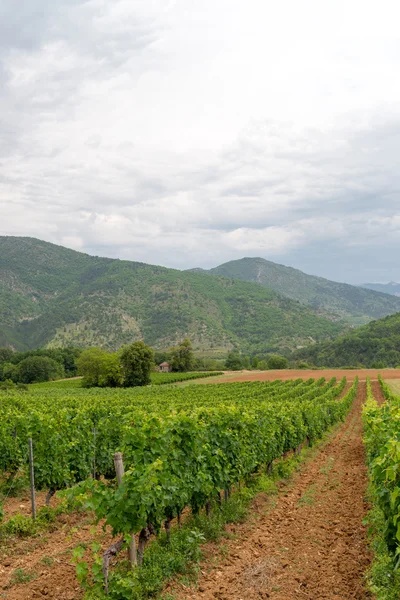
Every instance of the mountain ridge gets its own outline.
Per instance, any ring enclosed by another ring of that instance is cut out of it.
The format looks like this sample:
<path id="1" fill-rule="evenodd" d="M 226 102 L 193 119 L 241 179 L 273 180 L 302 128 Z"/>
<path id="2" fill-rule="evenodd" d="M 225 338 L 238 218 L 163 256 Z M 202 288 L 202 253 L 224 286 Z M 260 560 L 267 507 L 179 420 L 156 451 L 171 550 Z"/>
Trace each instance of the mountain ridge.
<path id="1" fill-rule="evenodd" d="M 396 296 L 400 296 L 400 283 L 392 281 L 388 283 L 363 283 L 360 287 L 387 294 Z"/>
<path id="2" fill-rule="evenodd" d="M 297 347 L 337 336 L 344 329 L 343 325 L 317 315 L 312 310 L 265 287 L 225 277 L 211 277 L 206 273 L 190 273 L 137 262 L 91 256 L 32 238 L 4 236 L 0 238 L 0 344 L 26 349 L 42 346 L 80 346 L 99 345 L 109 349 L 115 349 L 136 339 L 142 339 L 157 348 L 164 349 L 186 336 L 190 336 L 196 349 L 226 351 L 235 348 L 248 352 L 291 351 Z"/>
<path id="3" fill-rule="evenodd" d="M 225 276 L 265 286 L 289 298 L 294 299 L 311 308 L 322 316 L 344 321 L 351 325 L 361 325 L 373 320 L 400 311 L 400 298 L 373 290 L 368 290 L 363 287 L 332 281 L 322 277 L 307 274 L 297 269 L 269 261 L 259 257 L 243 257 L 245 258 L 227 262 L 206 271 L 209 275 Z"/>

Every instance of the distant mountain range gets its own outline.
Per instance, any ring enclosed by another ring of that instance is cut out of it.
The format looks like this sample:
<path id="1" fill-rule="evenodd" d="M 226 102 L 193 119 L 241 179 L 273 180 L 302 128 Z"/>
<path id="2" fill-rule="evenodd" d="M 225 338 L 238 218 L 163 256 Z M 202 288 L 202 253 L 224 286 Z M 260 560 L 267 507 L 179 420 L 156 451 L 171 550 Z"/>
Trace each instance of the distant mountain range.
<path id="1" fill-rule="evenodd" d="M 207 271 L 200 270 L 182 271 L 135 262 L 91 256 L 32 238 L 0 236 L 0 346 L 8 345 L 21 350 L 43 346 L 94 345 L 115 349 L 134 340 L 141 339 L 159 349 L 165 349 L 188 335 L 196 349 L 216 354 L 235 348 L 247 353 L 290 352 L 297 348 L 333 339 L 354 325 L 400 311 L 400 298 L 353 286 L 332 282 L 258 258 L 233 261 Z"/>
<path id="2" fill-rule="evenodd" d="M 372 290 L 343 283 L 334 282 L 323 278 L 306 274 L 299 270 L 271 262 L 261 258 L 245 258 L 228 262 L 207 271 L 200 269 L 194 269 L 194 271 L 220 276 L 230 277 L 244 281 L 256 283 L 267 287 L 284 296 L 298 301 L 304 305 L 313 309 L 316 313 L 329 318 L 346 322 L 352 325 L 360 325 L 396 312 L 400 310 L 400 299 L 394 298 L 386 293 L 382 293 L 383 289 Z"/>
<path id="3" fill-rule="evenodd" d="M 379 283 L 366 283 L 361 285 L 361 287 L 379 292 L 400 297 L 400 284 L 393 281 L 385 284 Z"/>

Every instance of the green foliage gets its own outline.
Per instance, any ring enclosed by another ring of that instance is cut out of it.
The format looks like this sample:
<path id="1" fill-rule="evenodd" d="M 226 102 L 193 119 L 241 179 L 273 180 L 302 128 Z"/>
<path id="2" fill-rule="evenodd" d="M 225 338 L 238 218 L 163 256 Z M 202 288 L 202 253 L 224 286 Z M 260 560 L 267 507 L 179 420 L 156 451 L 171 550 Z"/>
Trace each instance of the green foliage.
<path id="1" fill-rule="evenodd" d="M 400 313 L 398 313 L 368 324 L 331 342 L 318 344 L 300 350 L 295 353 L 294 357 L 311 363 L 317 366 L 340 367 L 347 365 L 361 366 L 368 368 L 396 367 L 400 362 Z"/>
<path id="2" fill-rule="evenodd" d="M 36 574 L 28 571 L 22 568 L 18 568 L 12 573 L 8 586 L 9 587 L 11 587 L 17 584 L 22 584 L 27 583 L 36 578 L 37 576 Z"/>
<path id="3" fill-rule="evenodd" d="M 279 355 L 273 355 L 268 358 L 267 363 L 267 368 L 270 369 L 287 369 L 289 366 L 288 360 L 284 357 Z"/>
<path id="4" fill-rule="evenodd" d="M 122 349 L 120 356 L 120 360 L 122 368 L 123 386 L 125 387 L 144 386 L 151 383 L 151 373 L 154 362 L 154 350 L 141 341 L 138 341 Z"/>
<path id="5" fill-rule="evenodd" d="M 395 397 L 381 377 L 380 384 L 387 401 L 379 407 L 373 396 L 370 381 L 367 382 L 367 400 L 363 410 L 364 435 L 370 479 L 370 496 L 372 507 L 368 520 L 373 538 L 374 561 L 368 575 L 371 590 L 378 600 L 392 600 L 399 598 L 400 592 L 400 448 L 398 423 L 400 419 L 400 398 Z"/>
<path id="6" fill-rule="evenodd" d="M 227 358 L 225 364 L 226 369 L 236 371 L 234 370 L 238 370 L 242 369 L 242 360 L 239 354 L 235 352 L 230 352 L 232 353 L 229 353 Z"/>
<path id="7" fill-rule="evenodd" d="M 267 287 L 284 296 L 300 302 L 314 309 L 320 314 L 328 315 L 337 319 L 341 319 L 357 326 L 378 318 L 400 311 L 400 298 L 358 287 L 342 283 L 335 282 L 319 277 L 308 275 L 296 269 L 277 264 L 260 258 L 244 258 L 229 262 L 212 269 L 208 273 L 221 276 L 231 277 L 248 282 L 255 282 Z"/>
<path id="8" fill-rule="evenodd" d="M 106 389 L 60 388 L 42 385 L 32 386 L 28 394 L 9 393 L 0 404 L 0 471 L 8 472 L 27 467 L 26 447 L 29 436 L 33 439 L 37 489 L 67 488 L 64 494 L 75 499 L 75 504 L 90 508 L 117 533 L 126 536 L 150 526 L 159 532 L 164 522 L 178 515 L 188 506 L 192 509 L 194 526 L 189 530 L 190 539 L 179 542 L 180 552 L 170 554 L 165 547 L 152 562 L 153 544 L 145 554 L 143 568 L 129 574 L 116 570 L 110 578 L 110 592 L 114 598 L 135 598 L 136 590 L 151 595 L 160 584 L 166 572 L 180 570 L 188 559 L 197 559 L 202 508 L 214 503 L 222 491 L 237 488 L 239 482 L 251 482 L 256 474 L 284 454 L 297 448 L 307 437 L 312 444 L 331 425 L 344 417 L 356 393 L 357 383 L 342 397 L 346 379 L 337 384 L 335 378 L 328 382 L 322 378 L 316 381 L 260 382 L 178 387 L 158 386 L 136 389 Z M 94 571 L 90 571 L 80 550 L 75 557 L 81 580 L 90 594 L 101 585 L 101 562 L 95 549 Z M 121 486 L 116 487 L 112 456 L 117 449 L 123 452 L 125 471 Z M 36 527 L 23 519 L 19 522 L 8 521 L 4 526 L 18 535 L 33 534 L 25 527 Z M 220 511 L 226 520 L 240 518 L 244 508 L 240 502 Z M 203 526 L 209 537 L 217 535 L 220 524 Z M 141 579 L 144 573 L 154 576 Z"/>
<path id="9" fill-rule="evenodd" d="M 10 379 L 15 382 L 31 383 L 23 379 L 31 379 L 31 372 L 36 370 L 42 374 L 38 379 L 36 378 L 31 381 L 46 381 L 50 379 L 43 378 L 46 369 L 42 366 L 52 364 L 55 371 L 55 377 L 62 376 L 73 377 L 77 372 L 75 361 L 81 351 L 75 348 L 41 349 L 23 352 L 14 352 L 6 348 L 0 348 L 0 380 Z M 43 365 L 36 369 L 31 365 Z M 52 363 L 42 359 L 49 359 L 54 362 Z M 53 363 L 57 363 L 57 368 Z M 18 365 L 22 365 L 21 370 Z M 50 378 L 52 380 L 53 374 Z"/>
<path id="10" fill-rule="evenodd" d="M 16 383 L 15 382 L 19 380 L 18 366 L 11 363 L 3 363 L 1 364 L 0 365 L 0 380 L 4 382 L 8 381 Z"/>
<path id="11" fill-rule="evenodd" d="M 168 361 L 171 365 L 172 371 L 177 372 L 184 372 L 189 371 L 192 369 L 194 362 L 194 356 L 192 346 L 190 341 L 187 337 L 177 346 L 171 347 L 168 352 Z"/>
<path id="12" fill-rule="evenodd" d="M 111 353 L 99 348 L 90 348 L 82 352 L 76 362 L 78 370 L 78 374 L 83 377 L 82 383 L 83 387 L 120 387 L 123 381 L 120 357 L 118 353 Z"/>
<path id="13" fill-rule="evenodd" d="M 38 356 L 31 356 L 23 360 L 17 365 L 16 372 L 17 381 L 19 381 L 25 384 L 49 381 L 53 379 L 61 378 L 64 374 L 64 370 L 60 364 L 51 358 Z"/>
<path id="14" fill-rule="evenodd" d="M 26 516 L 18 513 L 14 515 L 7 520 L 0 524 L 0 535 L 4 537 L 15 536 L 15 537 L 24 538 L 37 535 L 44 530 L 48 528 L 50 524 L 54 523 L 56 518 L 65 508 L 65 503 L 55 509 L 48 507 L 42 507 L 37 510 L 37 517 L 34 521 L 30 515 Z"/>
<path id="15" fill-rule="evenodd" d="M 150 378 L 151 376 L 151 385 L 160 385 L 169 384 L 209 377 L 221 375 L 224 373 L 216 371 L 208 372 L 204 371 L 202 372 L 176 373 L 172 372 L 167 373 L 159 372 L 152 372 Z"/>
<path id="16" fill-rule="evenodd" d="M 10 348 L 0 348 L 0 365 L 4 363 L 8 363 L 12 361 L 11 360 L 13 356 L 14 353 L 13 352 Z"/>
<path id="17" fill-rule="evenodd" d="M 236 346 L 244 353 L 288 351 L 311 342 L 310 336 L 317 341 L 331 339 L 345 329 L 343 325 L 321 317 L 312 310 L 257 284 L 198 273 L 192 273 L 126 261 L 92 257 L 33 239 L 0 237 L 0 345 L 15 347 L 22 350 L 47 346 L 47 350 L 70 346 L 84 348 L 98 345 L 112 352 L 140 338 L 161 352 L 184 337 L 190 337 L 194 349 L 218 349 L 224 354 Z"/>

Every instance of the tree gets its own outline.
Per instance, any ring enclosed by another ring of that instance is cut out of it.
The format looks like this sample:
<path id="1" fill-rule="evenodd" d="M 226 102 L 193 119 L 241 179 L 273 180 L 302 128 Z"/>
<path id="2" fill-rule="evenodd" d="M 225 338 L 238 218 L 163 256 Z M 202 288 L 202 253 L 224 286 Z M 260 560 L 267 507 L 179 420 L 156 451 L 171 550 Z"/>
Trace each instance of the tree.
<path id="1" fill-rule="evenodd" d="M 159 365 L 164 362 L 168 360 L 168 355 L 166 351 L 157 351 L 156 349 L 155 353 L 155 357 L 154 360 L 156 365 Z"/>
<path id="2" fill-rule="evenodd" d="M 287 369 L 289 365 L 288 361 L 286 358 L 279 355 L 272 355 L 268 358 L 267 363 L 267 368 L 270 369 Z"/>
<path id="3" fill-rule="evenodd" d="M 18 381 L 18 370 L 17 366 L 11 363 L 7 362 L 0 364 L 0 380 L 5 381 L 10 380 L 16 382 Z"/>
<path id="4" fill-rule="evenodd" d="M 259 366 L 259 360 L 257 356 L 255 356 L 252 358 L 251 365 L 253 369 L 257 369 Z"/>
<path id="5" fill-rule="evenodd" d="M 83 385 L 86 387 L 95 387 L 100 385 L 102 378 L 104 383 L 104 365 L 108 353 L 100 348 L 94 347 L 83 351 L 76 362 L 79 375 L 83 376 Z"/>
<path id="6" fill-rule="evenodd" d="M 106 353 L 103 359 L 102 372 L 99 378 L 99 387 L 121 387 L 123 384 L 123 380 L 121 359 L 119 353 Z"/>
<path id="7" fill-rule="evenodd" d="M 123 383 L 122 367 L 119 353 L 111 353 L 99 348 L 91 348 L 82 352 L 77 361 L 78 373 L 83 376 L 83 387 L 121 387 Z"/>
<path id="8" fill-rule="evenodd" d="M 53 380 L 64 376 L 64 370 L 61 364 L 54 360 L 48 357 L 32 356 L 21 361 L 17 366 L 17 381 L 27 384 L 37 382 L 43 382 Z"/>
<path id="9" fill-rule="evenodd" d="M 142 341 L 137 341 L 126 347 L 121 351 L 120 358 L 122 370 L 123 383 L 124 387 L 142 386 L 147 385 L 151 382 L 150 376 L 154 361 L 154 351 Z"/>
<path id="10" fill-rule="evenodd" d="M 191 343 L 189 339 L 185 338 L 178 346 L 170 348 L 168 355 L 168 359 L 171 367 L 173 371 L 178 372 L 182 372 L 189 371 L 193 368 L 194 360 L 194 356 Z"/>
<path id="11" fill-rule="evenodd" d="M 242 367 L 242 361 L 240 355 L 234 352 L 230 352 L 232 353 L 229 353 L 226 361 L 225 364 L 226 369 L 233 370 L 240 370 Z"/>
<path id="12" fill-rule="evenodd" d="M 0 364 L 5 363 L 7 363 L 11 361 L 14 353 L 13 352 L 10 348 L 0 348 Z"/>

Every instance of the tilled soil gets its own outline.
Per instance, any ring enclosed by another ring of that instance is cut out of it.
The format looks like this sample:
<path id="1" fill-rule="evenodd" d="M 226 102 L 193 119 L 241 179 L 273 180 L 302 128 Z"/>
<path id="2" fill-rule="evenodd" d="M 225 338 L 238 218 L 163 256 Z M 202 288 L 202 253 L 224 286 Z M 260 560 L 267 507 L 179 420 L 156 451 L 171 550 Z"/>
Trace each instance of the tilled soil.
<path id="1" fill-rule="evenodd" d="M 25 600 L 37 598 L 60 600 L 75 600 L 81 598 L 83 593 L 75 574 L 76 569 L 72 561 L 72 552 L 75 547 L 83 543 L 89 547 L 95 539 L 106 548 L 112 543 L 110 536 L 104 533 L 100 526 L 94 527 L 90 524 L 87 515 L 78 514 L 59 516 L 56 531 L 43 532 L 40 536 L 17 541 L 6 549 L 0 547 L 0 597 L 9 600 Z"/>
<path id="2" fill-rule="evenodd" d="M 346 421 L 317 452 L 314 459 L 306 463 L 289 486 L 280 491 L 274 502 L 267 499 L 255 503 L 253 524 L 247 522 L 232 528 L 236 538 L 225 543 L 222 554 L 218 545 L 208 546 L 206 559 L 202 565 L 202 573 L 196 587 L 192 588 L 178 584 L 169 590 L 177 600 L 189 599 L 248 600 L 258 599 L 289 600 L 300 598 L 304 600 L 365 600 L 371 597 L 364 587 L 364 574 L 370 562 L 365 527 L 361 524 L 368 509 L 365 497 L 367 478 L 361 434 L 361 405 L 365 398 L 366 384 L 361 382 L 356 401 Z M 216 567 L 216 555 L 221 558 Z"/>
<path id="3" fill-rule="evenodd" d="M 348 381 L 353 381 L 357 376 L 360 381 L 366 381 L 368 376 L 372 381 L 378 381 L 378 374 L 382 374 L 385 380 L 389 379 L 400 379 L 400 369 L 337 369 L 315 370 L 301 370 L 286 370 L 254 371 L 224 372 L 224 375 L 201 379 L 195 381 L 196 385 L 240 381 L 264 381 L 285 380 L 300 378 L 306 380 L 310 378 L 317 379 L 323 376 L 328 380 L 335 376 L 339 381 L 342 377 L 346 377 Z"/>

